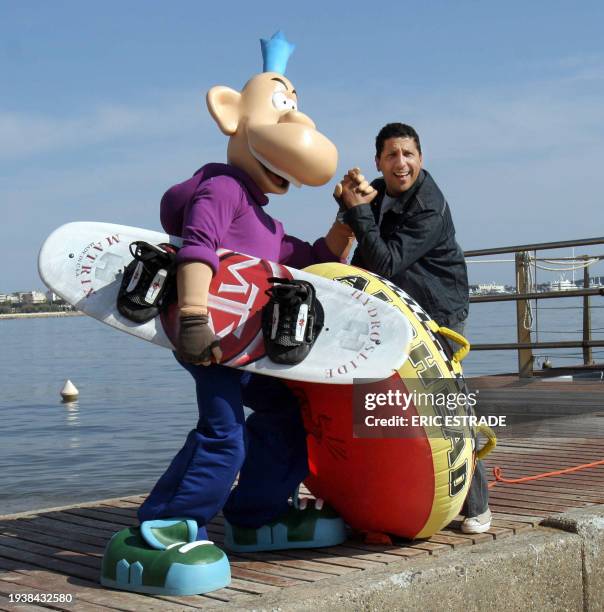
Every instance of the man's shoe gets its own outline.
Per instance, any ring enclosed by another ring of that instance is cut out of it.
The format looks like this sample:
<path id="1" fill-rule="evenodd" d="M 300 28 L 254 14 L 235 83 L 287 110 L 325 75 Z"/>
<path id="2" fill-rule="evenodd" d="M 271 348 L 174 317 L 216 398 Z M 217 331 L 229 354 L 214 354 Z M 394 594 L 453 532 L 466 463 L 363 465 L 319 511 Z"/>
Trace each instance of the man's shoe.
<path id="1" fill-rule="evenodd" d="M 314 504 L 307 505 L 303 503 L 299 507 L 291 506 L 285 514 L 272 522 L 256 529 L 231 525 L 225 518 L 225 548 L 234 552 L 252 552 L 301 548 L 308 548 L 332 546 L 338 545 L 345 541 L 347 537 L 345 523 L 334 510 L 327 506 L 322 504 L 322 500 L 316 500 Z"/>
<path id="2" fill-rule="evenodd" d="M 152 548 L 144 539 L 138 526 L 118 531 L 111 539 L 106 547 L 102 563 L 101 584 L 113 588 L 150 594 L 193 595 L 210 592 L 227 586 L 231 579 L 229 562 L 225 553 L 210 541 L 179 541 L 173 542 L 162 548 Z M 161 527 L 154 527 L 155 536 L 159 542 L 171 540 L 175 532 L 174 525 L 170 525 L 165 539 L 160 532 Z M 185 535 L 189 533 L 189 526 L 185 524 L 182 529 Z"/>
<path id="3" fill-rule="evenodd" d="M 483 533 L 489 530 L 491 527 L 492 514 L 489 508 L 485 512 L 475 517 L 466 517 L 461 526 L 461 532 L 468 534 L 474 534 Z"/>

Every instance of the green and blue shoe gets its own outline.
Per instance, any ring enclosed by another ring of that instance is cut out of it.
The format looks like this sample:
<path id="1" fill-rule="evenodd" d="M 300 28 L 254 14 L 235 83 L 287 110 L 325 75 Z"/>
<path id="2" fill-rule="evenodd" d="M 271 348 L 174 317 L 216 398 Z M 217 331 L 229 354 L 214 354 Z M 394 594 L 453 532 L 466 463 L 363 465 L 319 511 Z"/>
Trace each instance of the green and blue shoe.
<path id="1" fill-rule="evenodd" d="M 234 552 L 253 552 L 277 550 L 334 546 L 343 543 L 347 537 L 345 523 L 337 513 L 330 507 L 324 504 L 322 499 L 312 500 L 310 505 L 306 499 L 298 500 L 297 491 L 294 495 L 294 502 L 285 514 L 274 521 L 255 529 L 232 525 L 225 518 L 225 548 Z"/>
<path id="2" fill-rule="evenodd" d="M 231 579 L 229 562 L 225 553 L 210 541 L 195 541 L 197 526 L 195 521 L 188 519 L 175 519 L 171 520 L 146 521 L 139 527 L 126 528 L 114 534 L 106 547 L 102 563 L 101 584 L 108 587 L 130 591 L 153 594 L 192 595 L 207 593 L 227 586 Z"/>

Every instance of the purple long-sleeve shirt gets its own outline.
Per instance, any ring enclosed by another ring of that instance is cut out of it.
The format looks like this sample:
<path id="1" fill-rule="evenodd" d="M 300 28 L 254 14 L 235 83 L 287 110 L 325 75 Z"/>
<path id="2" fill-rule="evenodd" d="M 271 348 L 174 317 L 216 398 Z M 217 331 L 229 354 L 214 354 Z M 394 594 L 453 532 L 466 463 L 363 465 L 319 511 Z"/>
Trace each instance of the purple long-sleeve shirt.
<path id="1" fill-rule="evenodd" d="M 340 260 L 328 249 L 324 238 L 320 238 L 312 245 L 297 238 L 286 234 L 281 223 L 266 213 L 263 207 L 268 203 L 268 198 L 244 171 L 225 164 L 212 163 L 204 166 L 190 179 L 174 186 L 167 191 L 161 200 L 161 222 L 166 232 L 183 238 L 183 247 L 178 251 L 177 262 L 200 261 L 210 266 L 216 274 L 218 265 L 217 248 L 225 248 L 299 268 L 315 263 Z"/>

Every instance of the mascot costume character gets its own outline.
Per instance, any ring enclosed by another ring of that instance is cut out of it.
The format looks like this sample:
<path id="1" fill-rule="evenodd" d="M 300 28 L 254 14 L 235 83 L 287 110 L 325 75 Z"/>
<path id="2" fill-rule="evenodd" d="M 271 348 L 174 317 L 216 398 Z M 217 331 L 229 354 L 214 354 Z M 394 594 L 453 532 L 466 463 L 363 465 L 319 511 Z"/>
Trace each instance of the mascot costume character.
<path id="1" fill-rule="evenodd" d="M 169 189 L 161 201 L 161 222 L 167 233 L 183 237 L 183 246 L 177 254 L 177 280 L 180 323 L 177 358 L 195 379 L 199 419 L 184 445 L 137 512 L 141 526 L 116 532 L 105 550 L 101 582 L 106 586 L 139 592 L 165 594 L 201 594 L 230 584 L 230 565 L 224 552 L 207 539 L 206 525 L 222 510 L 225 517 L 225 542 L 230 548 L 260 551 L 300 547 L 332 546 L 346 539 L 344 521 L 319 499 L 306 505 L 297 502 L 297 487 L 308 474 L 306 436 L 296 397 L 284 382 L 219 365 L 221 350 L 207 315 L 208 287 L 218 265 L 217 249 L 226 248 L 300 268 L 316 263 L 343 261 L 354 237 L 348 227 L 336 221 L 324 237 L 311 244 L 286 234 L 281 223 L 266 213 L 267 194 L 286 194 L 290 183 L 320 187 L 333 177 L 337 164 L 337 148 L 317 130 L 311 118 L 299 111 L 295 86 L 283 75 L 293 47 L 279 31 L 269 40 L 262 40 L 263 72 L 252 77 L 240 92 L 224 86 L 213 87 L 207 94 L 207 108 L 223 133 L 228 136 L 227 164 L 213 163 L 203 166 L 192 178 Z M 254 410 L 246 422 L 243 404 Z M 230 490 L 239 472 L 238 486 Z"/>

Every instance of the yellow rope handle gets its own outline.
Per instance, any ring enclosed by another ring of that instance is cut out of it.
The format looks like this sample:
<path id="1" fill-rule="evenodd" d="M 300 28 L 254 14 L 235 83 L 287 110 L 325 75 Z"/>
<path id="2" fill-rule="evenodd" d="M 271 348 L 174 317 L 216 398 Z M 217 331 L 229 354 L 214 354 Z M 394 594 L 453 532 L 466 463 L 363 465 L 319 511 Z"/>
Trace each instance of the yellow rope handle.
<path id="1" fill-rule="evenodd" d="M 470 351 L 470 342 L 462 335 L 456 332 L 451 329 L 446 327 L 441 326 L 438 328 L 438 332 L 447 338 L 460 345 L 462 347 L 454 353 L 453 357 L 456 361 L 460 362 L 467 356 Z"/>
<path id="2" fill-rule="evenodd" d="M 485 436 L 487 440 L 485 444 L 482 448 L 477 451 L 476 457 L 479 461 L 483 459 L 493 451 L 497 444 L 497 439 L 495 434 L 489 426 L 485 425 L 478 425 L 476 428 L 479 433 Z"/>

